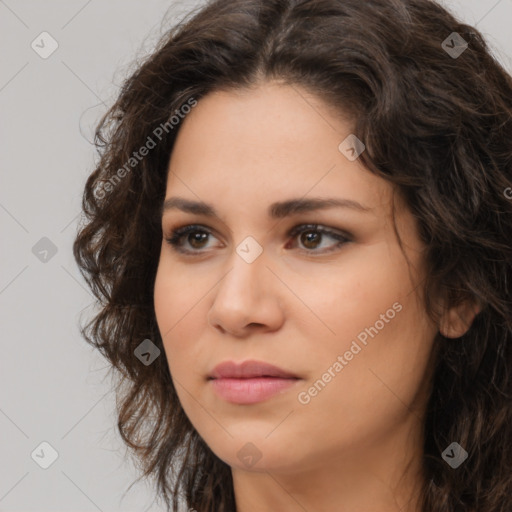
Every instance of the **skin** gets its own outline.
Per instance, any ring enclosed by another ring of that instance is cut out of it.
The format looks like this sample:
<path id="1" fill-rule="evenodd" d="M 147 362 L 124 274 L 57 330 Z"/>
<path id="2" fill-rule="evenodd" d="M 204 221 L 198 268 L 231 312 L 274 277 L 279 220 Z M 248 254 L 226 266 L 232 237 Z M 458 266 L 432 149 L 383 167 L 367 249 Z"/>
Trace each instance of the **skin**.
<path id="1" fill-rule="evenodd" d="M 429 385 L 429 360 L 438 326 L 427 317 L 420 292 L 424 277 L 424 245 L 420 241 L 415 220 L 388 182 L 367 171 L 360 162 L 347 159 L 337 147 L 351 132 L 351 122 L 302 88 L 277 82 L 265 82 L 252 89 L 213 92 L 202 98 L 183 121 L 169 163 L 166 198 L 179 196 L 212 204 L 221 218 L 213 218 L 172 209 L 161 217 L 164 236 L 154 290 L 155 311 L 173 381 L 186 415 L 214 453 L 231 467 L 238 512 L 275 511 L 416 512 L 420 509 L 415 497 L 422 481 L 421 467 L 423 414 Z M 231 404 L 219 397 L 205 377 L 221 361 L 251 359 L 269 362 L 302 378 L 289 390 L 252 405 Z M 267 209 L 272 202 L 305 197 L 349 198 L 371 209 L 368 213 L 344 207 L 302 213 L 281 219 L 268 218 Z M 351 346 L 361 332 L 373 325 L 397 302 L 402 307 L 359 351 L 338 373 L 304 405 L 299 400 Z M 210 235 L 202 242 L 185 235 L 181 245 L 195 254 L 179 254 L 165 239 L 175 227 L 199 223 Z M 294 237 L 288 235 L 293 226 L 310 223 L 352 235 L 349 241 L 339 246 L 328 234 L 308 242 L 308 228 Z M 464 309 L 449 311 L 440 325 L 446 335 L 461 336 L 469 323 Z M 235 250 L 250 235 L 264 251 L 249 264 Z M 249 442 L 261 457 L 253 466 L 236 455 Z M 395 196 L 396 221 L 410 264 L 405 259 L 394 232 L 390 212 Z"/>

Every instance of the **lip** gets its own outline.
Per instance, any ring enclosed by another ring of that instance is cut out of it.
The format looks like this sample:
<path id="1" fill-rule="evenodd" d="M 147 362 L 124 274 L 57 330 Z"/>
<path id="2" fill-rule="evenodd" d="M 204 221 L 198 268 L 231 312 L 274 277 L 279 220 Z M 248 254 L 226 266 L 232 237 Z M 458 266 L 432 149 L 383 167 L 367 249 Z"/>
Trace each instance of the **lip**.
<path id="1" fill-rule="evenodd" d="M 224 378 L 243 379 L 247 379 L 259 377 L 296 378 L 299 377 L 276 366 L 264 362 L 253 360 L 248 360 L 241 363 L 237 363 L 233 361 L 226 361 L 218 364 L 207 377 L 217 379 Z"/>
<path id="2" fill-rule="evenodd" d="M 216 393 L 227 402 L 238 404 L 254 404 L 268 399 L 277 394 L 285 391 L 296 384 L 301 379 L 296 375 L 270 364 L 264 362 L 251 360 L 238 363 L 227 361 L 216 366 L 208 376 L 208 381 Z"/>

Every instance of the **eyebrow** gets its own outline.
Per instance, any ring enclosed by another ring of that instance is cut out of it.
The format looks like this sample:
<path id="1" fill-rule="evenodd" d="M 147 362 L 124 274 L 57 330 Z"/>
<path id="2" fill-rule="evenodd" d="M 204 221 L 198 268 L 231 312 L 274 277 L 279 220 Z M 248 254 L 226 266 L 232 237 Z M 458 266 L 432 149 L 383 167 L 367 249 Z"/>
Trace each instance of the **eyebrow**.
<path id="1" fill-rule="evenodd" d="M 271 204 L 268 209 L 268 216 L 274 219 L 280 219 L 296 214 L 338 207 L 353 209 L 365 213 L 370 212 L 374 209 L 363 205 L 354 200 L 338 198 L 297 198 Z M 212 217 L 220 218 L 218 214 L 213 206 L 204 202 L 191 200 L 179 197 L 172 197 L 165 200 L 162 206 L 161 215 L 170 210 L 177 209 L 187 213 Z"/>

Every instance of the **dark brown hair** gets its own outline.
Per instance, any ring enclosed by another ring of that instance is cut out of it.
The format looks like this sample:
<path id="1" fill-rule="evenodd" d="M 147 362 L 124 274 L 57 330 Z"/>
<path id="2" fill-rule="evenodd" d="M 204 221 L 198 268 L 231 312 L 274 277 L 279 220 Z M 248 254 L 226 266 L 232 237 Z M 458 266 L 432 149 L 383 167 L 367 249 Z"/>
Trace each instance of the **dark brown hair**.
<path id="1" fill-rule="evenodd" d="M 426 310 L 435 320 L 440 316 L 433 306 L 435 293 L 443 292 L 452 306 L 468 298 L 483 306 L 467 333 L 456 339 L 435 336 L 436 358 L 426 416 L 423 466 L 426 477 L 421 499 L 423 512 L 510 512 L 512 508 L 512 199 L 512 78 L 492 55 L 481 33 L 430 0 L 213 0 L 171 28 L 123 85 L 118 99 L 97 125 L 95 143 L 101 159 L 86 182 L 82 203 L 85 217 L 73 246 L 76 262 L 99 302 L 100 311 L 82 330 L 83 336 L 105 356 L 118 376 L 118 429 L 138 461 L 144 477 L 153 476 L 169 510 L 177 510 L 179 493 L 196 511 L 236 511 L 230 467 L 215 456 L 190 423 L 177 398 L 165 357 L 158 357 L 149 367 L 141 363 L 133 351 L 146 338 L 164 351 L 154 312 L 153 289 L 162 238 L 160 210 L 165 194 L 168 161 L 180 125 L 168 121 L 183 117 L 183 106 L 213 91 L 250 88 L 267 79 L 300 86 L 354 121 L 354 133 L 367 147 L 359 158 L 367 168 L 397 186 L 419 224 L 421 238 L 427 245 L 428 278 L 424 283 Z M 470 456 L 457 470 L 449 466 L 440 455 L 455 440 Z M 459 55 L 450 54 L 456 32 L 469 46 Z M 149 139 L 156 143 L 146 156 L 135 162 L 134 155 Z"/>

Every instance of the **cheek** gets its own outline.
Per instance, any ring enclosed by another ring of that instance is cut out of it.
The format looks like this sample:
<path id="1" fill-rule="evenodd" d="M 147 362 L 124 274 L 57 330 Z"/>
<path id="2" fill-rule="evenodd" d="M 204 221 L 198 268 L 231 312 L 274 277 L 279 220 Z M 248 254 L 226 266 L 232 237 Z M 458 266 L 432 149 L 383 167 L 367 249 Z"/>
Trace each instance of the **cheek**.
<path id="1" fill-rule="evenodd" d="M 432 344 L 433 331 L 422 324 L 418 316 L 415 303 L 411 300 L 402 302 L 402 310 L 380 330 L 367 335 L 366 344 L 361 343 L 356 337 L 341 337 L 334 343 L 330 343 L 328 349 L 324 346 L 321 357 L 310 351 L 311 373 L 307 383 L 301 391 L 305 394 L 295 398 L 296 409 L 295 422 L 305 430 L 314 429 L 323 446 L 344 446 L 361 445 L 377 438 L 401 424 L 414 410 L 416 417 L 420 417 L 418 393 L 426 374 L 426 369 Z M 361 329 L 351 320 L 353 330 L 367 333 L 364 323 Z M 341 355 L 343 364 L 337 359 Z M 317 449 L 311 445 L 311 450 Z"/>
<path id="2" fill-rule="evenodd" d="M 381 403 L 400 402 L 397 396 L 410 401 L 422 380 L 436 330 L 427 317 L 418 295 L 420 281 L 411 282 L 407 264 L 400 252 L 389 251 L 385 244 L 371 246 L 365 251 L 358 251 L 358 258 L 332 273 L 336 278 L 323 281 L 322 291 L 310 289 L 309 304 L 334 334 L 321 327 L 320 341 L 310 348 L 308 358 L 311 370 L 309 384 L 314 383 L 330 368 L 336 375 L 326 387 L 318 404 L 331 399 L 343 404 L 350 410 L 359 412 L 370 407 L 376 399 Z M 343 357 L 343 370 L 332 368 L 338 360 L 338 355 Z"/>
<path id="3" fill-rule="evenodd" d="M 204 354 L 208 354 L 208 348 L 203 345 L 205 327 L 201 322 L 199 316 L 202 305 L 193 298 L 174 293 L 176 289 L 170 282 L 162 281 L 155 283 L 155 310 L 158 326 L 162 337 L 165 356 L 167 360 L 171 377 L 181 406 L 186 415 L 199 433 L 209 439 L 217 425 L 212 419 L 211 415 L 201 404 L 205 403 L 204 396 L 205 376 L 208 369 L 204 364 Z M 220 431 L 216 434 L 221 437 L 224 433 Z"/>
<path id="4" fill-rule="evenodd" d="M 154 305 L 156 318 L 171 372 L 178 378 L 184 371 L 190 360 L 194 360 L 196 353 L 196 345 L 189 341 L 201 339 L 199 332 L 201 327 L 197 321 L 201 304 L 195 296 L 194 289 L 189 280 L 187 286 L 185 280 L 181 279 L 178 273 L 165 271 L 165 266 L 161 265 L 158 270 L 155 282 L 154 293 Z"/>
<path id="5" fill-rule="evenodd" d="M 304 298 L 304 302 L 317 318 L 323 321 L 324 327 L 318 322 L 318 334 L 333 342 L 329 344 L 329 350 L 339 351 L 345 340 L 350 346 L 350 340 L 377 322 L 379 328 L 385 327 L 385 331 L 389 332 L 406 317 L 413 314 L 416 308 L 412 301 L 414 285 L 410 280 L 406 266 L 401 263 L 403 257 L 387 250 L 387 244 L 381 243 L 366 247 L 359 247 L 355 250 L 345 254 L 340 265 L 314 268 L 310 271 L 308 280 L 295 277 L 294 286 L 298 296 Z M 410 302 L 406 314 L 396 310 Z"/>
<path id="6" fill-rule="evenodd" d="M 157 321 L 165 344 L 167 339 L 174 337 L 174 333 L 184 324 L 190 321 L 191 316 L 197 318 L 197 310 L 200 306 L 200 299 L 208 289 L 206 285 L 194 281 L 190 271 L 182 269 L 168 255 L 169 248 L 163 246 L 155 280 L 154 291 L 154 304 Z"/>
<path id="7" fill-rule="evenodd" d="M 193 272 L 179 269 L 177 265 L 166 262 L 164 256 L 159 266 L 155 281 L 154 294 L 155 314 L 170 372 L 176 391 L 184 409 L 189 416 L 193 413 L 194 407 L 198 405 L 192 397 L 198 397 L 203 391 L 205 376 L 209 370 L 210 359 L 204 355 L 211 354 L 211 337 L 207 336 L 208 295 L 215 283 L 215 275 L 207 279 L 195 277 Z"/>

